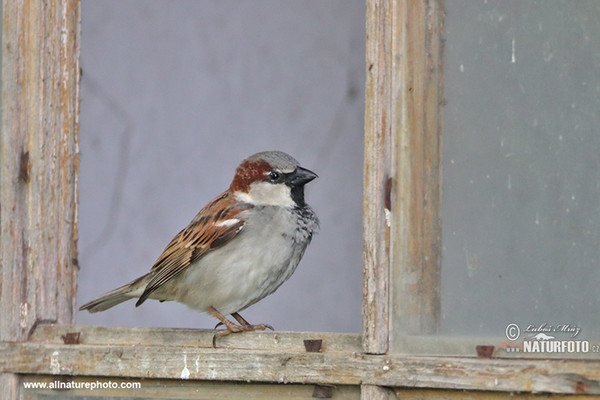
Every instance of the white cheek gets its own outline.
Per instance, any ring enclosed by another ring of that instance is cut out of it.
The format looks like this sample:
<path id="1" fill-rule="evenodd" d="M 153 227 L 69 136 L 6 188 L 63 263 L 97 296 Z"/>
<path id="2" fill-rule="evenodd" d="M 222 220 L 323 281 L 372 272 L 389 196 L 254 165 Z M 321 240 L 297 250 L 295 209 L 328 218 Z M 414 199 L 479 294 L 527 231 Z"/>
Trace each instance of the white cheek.
<path id="1" fill-rule="evenodd" d="M 250 185 L 249 193 L 236 193 L 235 195 L 238 200 L 255 205 L 265 205 L 289 207 L 295 206 L 291 196 L 291 189 L 287 185 L 281 184 L 273 184 L 266 182 L 255 182 Z"/>

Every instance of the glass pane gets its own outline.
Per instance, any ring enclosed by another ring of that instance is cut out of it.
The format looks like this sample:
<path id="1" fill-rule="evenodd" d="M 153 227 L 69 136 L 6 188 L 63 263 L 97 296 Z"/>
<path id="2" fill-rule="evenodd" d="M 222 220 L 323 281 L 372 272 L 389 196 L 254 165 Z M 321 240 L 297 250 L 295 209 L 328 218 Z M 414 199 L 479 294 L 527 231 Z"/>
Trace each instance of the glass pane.
<path id="1" fill-rule="evenodd" d="M 360 332 L 362 291 L 362 184 L 364 105 L 364 0 L 351 0 L 286 2 L 266 0 L 248 2 L 222 1 L 82 0 L 82 48 L 80 200 L 78 306 L 147 272 L 170 240 L 213 198 L 228 188 L 237 165 L 250 154 L 266 150 L 282 150 L 296 157 L 304 166 L 316 172 L 320 177 L 306 187 L 306 199 L 321 219 L 321 232 L 314 238 L 296 272 L 278 291 L 241 313 L 251 323 L 270 323 L 278 330 Z M 218 320 L 173 302 L 148 301 L 137 309 L 131 301 L 101 313 L 78 312 L 78 323 L 101 325 L 213 328 Z"/>
<path id="2" fill-rule="evenodd" d="M 600 299 L 600 132 L 600 2 L 593 0 L 561 1 L 482 1 L 452 0 L 446 2 L 445 93 L 447 104 L 444 110 L 442 309 L 442 334 L 462 336 L 499 336 L 520 334 L 517 342 L 541 334 L 560 340 L 598 339 Z"/>

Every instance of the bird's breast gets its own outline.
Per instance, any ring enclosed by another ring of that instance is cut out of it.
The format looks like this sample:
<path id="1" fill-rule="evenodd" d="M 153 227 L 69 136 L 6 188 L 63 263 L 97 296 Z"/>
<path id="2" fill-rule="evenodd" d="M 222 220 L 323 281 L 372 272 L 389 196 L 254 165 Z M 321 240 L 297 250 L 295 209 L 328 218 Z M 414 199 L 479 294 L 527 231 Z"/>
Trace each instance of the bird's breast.
<path id="1" fill-rule="evenodd" d="M 244 215 L 246 222 L 240 233 L 228 243 L 204 256 L 180 275 L 180 282 L 185 289 L 180 294 L 178 300 L 193 308 L 204 310 L 211 305 L 224 314 L 240 311 L 273 292 L 293 274 L 313 234 L 318 227 L 318 223 L 299 222 L 302 216 L 295 210 L 278 207 L 265 207 Z"/>

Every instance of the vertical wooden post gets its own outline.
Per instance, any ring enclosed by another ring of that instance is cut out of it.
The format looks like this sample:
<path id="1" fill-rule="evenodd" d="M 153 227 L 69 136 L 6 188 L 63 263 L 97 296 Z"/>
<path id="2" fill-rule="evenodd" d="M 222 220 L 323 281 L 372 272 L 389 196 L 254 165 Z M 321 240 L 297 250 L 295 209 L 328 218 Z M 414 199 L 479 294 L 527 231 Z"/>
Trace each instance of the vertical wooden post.
<path id="1" fill-rule="evenodd" d="M 366 84 L 364 190 L 363 205 L 363 236 L 364 240 L 363 263 L 363 345 L 366 354 L 386 354 L 388 350 L 389 319 L 388 310 L 389 297 L 390 241 L 390 225 L 391 191 L 393 184 L 392 158 L 391 93 L 390 77 L 392 60 L 390 50 L 392 6 L 390 0 L 369 0 L 367 4 L 366 27 Z"/>
<path id="2" fill-rule="evenodd" d="M 363 264 L 363 347 L 365 352 L 371 354 L 387 354 L 389 347 L 389 300 L 390 287 L 391 193 L 394 183 L 392 136 L 393 132 L 391 113 L 392 108 L 391 75 L 393 63 L 391 49 L 393 34 L 393 0 L 368 0 L 366 14 L 366 78 L 364 191 L 363 202 L 363 235 L 364 241 Z M 372 385 L 361 385 L 361 400 L 388 400 L 391 396 L 387 389 Z"/>
<path id="3" fill-rule="evenodd" d="M 1 271 L 0 298 L 0 341 L 25 341 L 33 327 L 40 322 L 73 323 L 76 287 L 77 188 L 78 151 L 80 4 L 78 0 L 51 0 L 29 1 L 3 0 L 1 159 L 0 196 L 0 267 Z M 0 392 L 16 399 L 19 394 L 19 382 L 16 375 L 5 374 L 0 377 Z"/>
<path id="4" fill-rule="evenodd" d="M 363 346 L 366 353 L 377 354 L 395 353 L 401 350 L 401 335 L 433 333 L 438 330 L 440 314 L 441 170 L 441 109 L 443 101 L 442 54 L 444 9 L 442 0 L 368 0 L 366 20 L 366 69 L 365 156 L 364 229 Z M 391 397 L 388 390 L 374 386 L 363 385 L 360 392 L 363 399 L 386 399 Z"/>

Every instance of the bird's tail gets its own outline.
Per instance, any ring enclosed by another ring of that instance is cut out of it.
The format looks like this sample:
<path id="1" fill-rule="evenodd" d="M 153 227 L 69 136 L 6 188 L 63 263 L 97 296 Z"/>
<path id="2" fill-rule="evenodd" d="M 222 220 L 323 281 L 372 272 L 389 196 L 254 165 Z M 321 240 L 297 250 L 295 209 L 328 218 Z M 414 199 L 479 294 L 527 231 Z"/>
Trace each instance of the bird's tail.
<path id="1" fill-rule="evenodd" d="M 123 286 L 109 292 L 83 305 L 79 309 L 80 311 L 87 310 L 91 313 L 103 311 L 113 307 L 121 303 L 130 299 L 140 297 L 146 284 L 145 278 L 149 275 L 147 274 Z"/>

